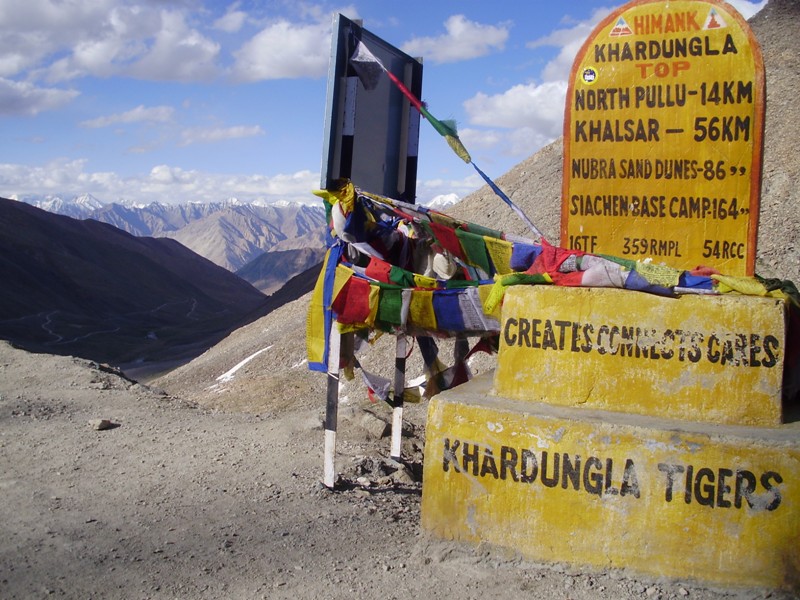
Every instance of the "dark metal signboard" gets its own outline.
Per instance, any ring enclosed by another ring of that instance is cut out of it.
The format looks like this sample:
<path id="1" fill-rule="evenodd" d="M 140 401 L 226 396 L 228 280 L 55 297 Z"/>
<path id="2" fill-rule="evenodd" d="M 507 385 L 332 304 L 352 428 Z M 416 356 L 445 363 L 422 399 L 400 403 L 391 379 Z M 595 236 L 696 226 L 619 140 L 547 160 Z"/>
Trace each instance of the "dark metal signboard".
<path id="1" fill-rule="evenodd" d="M 338 14 L 333 25 L 331 56 L 328 79 L 321 188 L 332 189 L 339 178 L 346 178 L 365 191 L 413 203 L 415 199 L 420 114 L 387 77 L 376 79 L 374 89 L 366 90 L 351 66 L 350 59 L 359 41 L 363 42 L 388 70 L 394 74 L 417 98 L 421 97 L 422 77 L 422 64 L 363 28 L 360 24 Z"/>

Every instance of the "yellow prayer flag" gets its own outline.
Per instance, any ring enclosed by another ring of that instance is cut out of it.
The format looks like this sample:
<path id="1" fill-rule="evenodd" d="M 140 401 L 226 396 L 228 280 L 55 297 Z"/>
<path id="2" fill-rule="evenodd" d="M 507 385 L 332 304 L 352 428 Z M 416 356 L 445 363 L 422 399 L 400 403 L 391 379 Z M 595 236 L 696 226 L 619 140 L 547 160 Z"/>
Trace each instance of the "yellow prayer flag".
<path id="1" fill-rule="evenodd" d="M 349 182 L 338 190 L 312 190 L 313 194 L 326 200 L 329 204 L 334 205 L 341 202 L 343 214 L 347 215 L 354 209 L 356 196 L 355 189 L 352 183 Z"/>
<path id="2" fill-rule="evenodd" d="M 433 307 L 433 291 L 413 290 L 411 293 L 411 298 L 409 308 L 409 322 L 413 325 L 423 329 L 436 331 L 437 324 Z"/>
<path id="3" fill-rule="evenodd" d="M 638 261 L 635 266 L 635 270 L 646 279 L 649 283 L 666 287 L 673 287 L 678 285 L 682 271 L 662 264 L 648 263 Z"/>
<path id="4" fill-rule="evenodd" d="M 377 285 L 370 285 L 369 300 L 369 315 L 366 322 L 370 327 L 374 327 L 377 315 L 379 305 L 380 287 Z"/>
<path id="5" fill-rule="evenodd" d="M 780 289 L 768 291 L 765 285 L 754 277 L 744 276 L 735 276 L 713 275 L 710 277 L 718 283 L 717 289 L 721 293 L 727 293 L 736 292 L 744 295 L 759 296 L 765 296 L 787 300 L 789 296 Z"/>
<path id="6" fill-rule="evenodd" d="M 415 287 L 422 288 L 437 288 L 438 284 L 436 279 L 422 275 L 414 273 L 413 275 L 414 283 Z"/>
<path id="7" fill-rule="evenodd" d="M 306 341 L 307 357 L 309 364 L 320 364 L 325 362 L 325 348 L 327 340 L 327 332 L 325 328 L 324 281 L 327 266 L 331 251 L 327 251 L 322 268 L 317 280 L 308 309 L 306 325 Z"/>
<path id="8" fill-rule="evenodd" d="M 504 274 L 512 272 L 511 265 L 510 267 L 513 248 L 513 244 L 505 240 L 487 236 L 483 236 L 487 251 L 496 270 L 500 274 Z"/>

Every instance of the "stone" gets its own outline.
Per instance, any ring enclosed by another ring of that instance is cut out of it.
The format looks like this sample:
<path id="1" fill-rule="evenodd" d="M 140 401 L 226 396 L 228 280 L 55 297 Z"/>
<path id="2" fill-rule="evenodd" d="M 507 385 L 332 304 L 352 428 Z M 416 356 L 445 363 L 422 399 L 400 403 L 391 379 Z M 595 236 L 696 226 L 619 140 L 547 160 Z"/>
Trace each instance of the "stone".
<path id="1" fill-rule="evenodd" d="M 96 430 L 101 431 L 111 429 L 118 426 L 118 425 L 107 419 L 93 419 L 88 422 L 91 427 Z"/>

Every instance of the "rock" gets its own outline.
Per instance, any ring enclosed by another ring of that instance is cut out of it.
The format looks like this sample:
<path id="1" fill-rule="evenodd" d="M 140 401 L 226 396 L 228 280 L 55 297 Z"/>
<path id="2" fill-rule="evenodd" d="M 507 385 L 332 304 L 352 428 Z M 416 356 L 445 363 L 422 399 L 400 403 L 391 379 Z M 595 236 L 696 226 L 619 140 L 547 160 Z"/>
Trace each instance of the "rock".
<path id="1" fill-rule="evenodd" d="M 391 428 L 390 424 L 373 413 L 369 411 L 364 411 L 359 423 L 360 426 L 368 432 L 373 439 L 380 439 L 388 435 Z"/>
<path id="2" fill-rule="evenodd" d="M 106 419 L 93 419 L 88 422 L 90 426 L 94 429 L 99 431 L 111 429 L 116 427 L 120 425 L 114 423 L 110 420 Z"/>
<path id="3" fill-rule="evenodd" d="M 410 470 L 404 465 L 401 465 L 401 468 L 396 471 L 392 476 L 395 482 L 396 483 L 402 485 L 413 485 L 415 481 L 414 477 Z"/>

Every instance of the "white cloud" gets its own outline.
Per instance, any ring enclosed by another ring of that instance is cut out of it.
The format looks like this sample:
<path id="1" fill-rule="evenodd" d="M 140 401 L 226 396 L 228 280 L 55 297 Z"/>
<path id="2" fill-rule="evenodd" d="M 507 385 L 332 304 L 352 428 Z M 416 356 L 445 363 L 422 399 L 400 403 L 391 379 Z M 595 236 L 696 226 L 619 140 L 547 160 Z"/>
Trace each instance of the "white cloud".
<path id="1" fill-rule="evenodd" d="M 21 196 L 33 194 L 41 194 L 59 191 L 63 185 L 71 185 L 80 181 L 87 161 L 83 159 L 70 160 L 64 159 L 59 159 L 40 166 L 31 167 L 17 164 L 0 164 L 0 195 L 7 197 L 14 195 Z"/>
<path id="2" fill-rule="evenodd" d="M 437 37 L 427 37 L 413 38 L 402 45 L 402 50 L 413 56 L 421 56 L 427 61 L 431 61 L 435 63 L 448 63 L 471 59 L 486 55 L 495 50 L 502 50 L 509 36 L 508 27 L 504 25 L 493 26 L 481 24 L 467 19 L 462 15 L 453 15 L 446 20 L 444 25 L 447 32 Z"/>
<path id="3" fill-rule="evenodd" d="M 144 105 L 140 105 L 129 111 L 122 113 L 100 117 L 82 122 L 81 126 L 92 128 L 98 128 L 123 123 L 148 122 L 168 122 L 172 119 L 174 112 L 174 108 L 167 106 L 144 107 Z"/>
<path id="4" fill-rule="evenodd" d="M 210 80 L 218 73 L 215 61 L 220 51 L 220 45 L 202 35 L 196 30 L 189 28 L 182 13 L 163 10 L 161 14 L 161 26 L 154 39 L 152 45 L 145 54 L 127 69 L 127 73 L 135 77 L 151 80 L 180 81 L 185 82 Z"/>
<path id="5" fill-rule="evenodd" d="M 41 112 L 55 109 L 67 104 L 80 94 L 77 90 L 38 87 L 30 82 L 19 82 L 0 78 L 0 115 L 35 115 Z"/>
<path id="6" fill-rule="evenodd" d="M 244 44 L 234 53 L 235 63 L 232 69 L 232 77 L 238 81 L 250 82 L 277 79 L 288 79 L 309 77 L 314 78 L 324 76 L 327 72 L 330 50 L 330 23 L 326 21 L 308 25 L 298 25 L 282 20 L 266 27 Z"/>
<path id="7" fill-rule="evenodd" d="M 230 197 L 236 197 L 244 201 L 266 201 L 287 200 L 314 203 L 317 199 L 310 192 L 318 187 L 318 174 L 307 170 L 291 174 L 281 174 L 273 176 L 215 174 L 161 165 L 154 168 L 147 177 L 126 182 L 128 187 L 135 183 L 137 196 L 150 201 L 154 200 L 179 202 L 192 201 L 216 201 Z M 93 194 L 98 198 L 103 199 L 99 194 Z"/>
<path id="8" fill-rule="evenodd" d="M 259 125 L 252 126 L 239 126 L 208 128 L 194 128 L 188 129 L 182 132 L 181 141 L 180 145 L 185 146 L 197 143 L 205 143 L 263 135 L 265 132 Z"/>
<path id="9" fill-rule="evenodd" d="M 467 128 L 458 128 L 459 136 L 466 148 L 471 151 L 483 149 L 490 149 L 495 147 L 504 141 L 504 136 L 503 132 L 494 130 Z"/>
<path id="10" fill-rule="evenodd" d="M 471 124 L 484 126 L 508 128 L 533 127 L 555 135 L 560 134 L 560 126 L 553 122 L 559 122 L 563 117 L 567 81 L 554 81 L 538 85 L 533 83 L 516 85 L 500 94 L 490 95 L 479 93 L 464 102 Z"/>
<path id="11" fill-rule="evenodd" d="M 227 13 L 213 22 L 212 27 L 217 30 L 227 33 L 234 33 L 239 31 L 247 20 L 247 13 L 238 10 L 239 3 L 237 2 L 229 7 Z"/>
<path id="12" fill-rule="evenodd" d="M 572 27 L 555 30 L 546 36 L 526 43 L 526 47 L 533 49 L 544 46 L 551 46 L 560 48 L 559 54 L 545 66 L 540 77 L 544 81 L 564 81 L 571 70 L 574 59 L 581 46 L 597 24 L 613 10 L 609 8 L 599 8 L 594 11 L 589 19 L 575 23 Z"/>
<path id="13" fill-rule="evenodd" d="M 97 25 L 105 20 L 105 15 L 116 5 L 116 0 L 99 0 L 92 2 L 49 0 L 25 0 L 21 2 L 12 0 L 0 0 L 0 55 L 4 59 L 0 61 L 3 76 L 13 76 L 38 65 L 48 56 L 72 47 L 76 40 L 84 39 L 87 33 L 98 29 Z"/>
<path id="14" fill-rule="evenodd" d="M 97 172 L 87 171 L 88 160 L 84 159 L 58 159 L 39 166 L 15 164 L 0 164 L 0 197 L 20 197 L 53 194 L 69 197 L 89 193 L 104 202 L 127 200 L 145 204 L 155 201 L 170 203 L 195 201 L 210 202 L 236 197 L 244 201 L 270 202 L 280 200 L 296 201 L 314 204 L 319 200 L 310 192 L 319 186 L 319 174 L 308 170 L 279 175 L 209 173 L 162 164 L 153 167 L 149 173 L 127 177 L 111 172 Z"/>
<path id="15" fill-rule="evenodd" d="M 39 79 L 53 83 L 85 76 L 109 77 L 119 75 L 151 80 L 206 81 L 218 73 L 219 69 L 215 63 L 220 50 L 220 45 L 188 25 L 189 10 L 161 8 L 158 3 L 124 3 L 117 0 L 96 0 L 92 2 L 45 0 L 26 0 L 5 8 L 12 0 L 0 0 L 0 76 Z"/>

